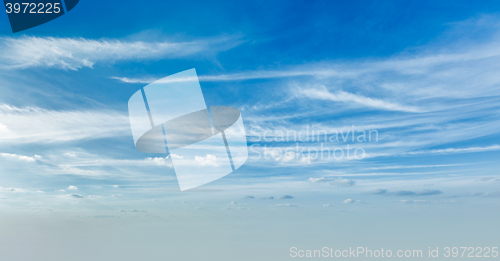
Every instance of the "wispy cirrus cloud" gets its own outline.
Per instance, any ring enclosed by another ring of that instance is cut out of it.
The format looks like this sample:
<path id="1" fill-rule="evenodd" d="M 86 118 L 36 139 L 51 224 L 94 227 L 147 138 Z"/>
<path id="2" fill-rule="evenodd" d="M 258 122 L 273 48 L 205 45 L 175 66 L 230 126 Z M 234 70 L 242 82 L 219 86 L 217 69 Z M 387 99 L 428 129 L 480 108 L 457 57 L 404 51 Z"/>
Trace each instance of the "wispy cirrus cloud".
<path id="1" fill-rule="evenodd" d="M 478 147 L 456 148 L 437 149 L 433 150 L 424 150 L 408 152 L 407 152 L 403 154 L 412 155 L 416 155 L 437 154 L 446 154 L 465 153 L 484 152 L 491 151 L 495 151 L 500 150 L 500 145 L 490 145 L 492 146 L 482 147 Z"/>
<path id="2" fill-rule="evenodd" d="M 86 139 L 90 139 L 128 135 L 130 133 L 128 116 L 115 111 L 79 110 L 52 110 L 35 107 L 25 107 L 21 108 L 4 104 L 0 104 L 0 143 L 41 143 L 64 142 Z"/>
<path id="3" fill-rule="evenodd" d="M 199 80 L 208 82 L 241 81 L 260 79 L 280 81 L 290 95 L 295 98 L 287 100 L 292 103 L 298 99 L 312 99 L 336 102 L 381 110 L 420 113 L 439 111 L 464 106 L 464 102 L 457 102 L 480 97 L 494 97 L 500 95 L 497 87 L 500 82 L 498 75 L 500 56 L 500 49 L 494 39 L 484 43 L 472 43 L 466 46 L 452 46 L 448 43 L 443 46 L 432 46 L 420 49 L 420 52 L 411 55 L 407 53 L 397 55 L 384 59 L 349 62 L 341 61 L 321 62 L 263 70 L 244 71 L 204 75 L 199 75 Z M 119 76 L 111 77 L 122 82 L 148 84 L 162 77 L 150 76 L 141 77 Z M 272 105 L 280 101 L 273 97 Z M 269 102 L 264 99 L 262 103 Z M 475 106 L 481 105 L 476 102 Z"/>
<path id="4" fill-rule="evenodd" d="M 0 153 L 0 156 L 4 157 L 4 158 L 17 160 L 29 162 L 35 162 L 37 158 L 41 158 L 41 156 L 37 155 L 36 155 L 33 157 L 22 155 L 15 154 L 11 153 Z"/>
<path id="5" fill-rule="evenodd" d="M 206 75 L 197 76 L 199 80 L 205 82 L 241 81 L 259 79 L 278 79 L 309 76 L 316 77 L 326 77 L 326 78 L 338 76 L 338 77 L 355 76 L 359 73 L 328 68 L 303 68 L 299 67 L 297 68 L 292 68 L 280 70 L 265 70 L 247 71 L 243 72 L 222 74 Z M 145 76 L 147 77 L 111 77 L 114 79 L 127 83 L 142 83 L 147 84 L 160 79 L 157 77 Z M 190 81 L 191 79 L 187 78 L 183 79 L 178 77 L 175 81 Z"/>
<path id="6" fill-rule="evenodd" d="M 411 106 L 406 106 L 398 103 L 372 98 L 343 91 L 339 90 L 334 93 L 329 92 L 326 88 L 322 87 L 317 89 L 302 89 L 298 91 L 298 95 L 304 96 L 313 99 L 324 100 L 336 102 L 352 103 L 357 104 L 363 106 L 375 108 L 385 110 L 397 111 L 410 112 L 415 113 L 423 111 L 417 107 Z"/>
<path id="7" fill-rule="evenodd" d="M 397 55 L 386 59 L 370 60 L 352 62 L 338 61 L 320 62 L 263 70 L 253 70 L 205 75 L 200 75 L 198 80 L 209 82 L 238 81 L 271 79 L 296 81 L 300 84 L 304 83 L 330 87 L 333 81 L 337 87 L 339 93 L 335 95 L 334 100 L 342 98 L 354 101 L 367 103 L 377 107 L 392 110 L 401 110 L 402 105 L 395 102 L 384 104 L 368 95 L 359 95 L 362 97 L 352 97 L 347 94 L 352 94 L 341 87 L 365 87 L 374 92 L 383 93 L 387 95 L 395 95 L 399 98 L 449 98 L 480 97 L 486 94 L 497 93 L 496 86 L 500 80 L 497 75 L 500 52 L 496 39 L 483 43 L 472 43 L 466 46 L 461 46 L 450 48 L 450 44 L 443 44 L 445 48 L 441 46 L 430 46 L 412 55 L 406 53 Z M 150 83 L 163 77 L 151 76 L 131 77 L 116 76 L 111 78 L 127 83 Z M 414 112 L 423 110 L 407 105 L 402 111 Z M 316 86 L 311 90 L 322 94 Z M 474 90 L 469 89 L 471 85 L 476 86 Z M 311 96 L 319 96 L 312 92 Z"/>
<path id="8" fill-rule="evenodd" d="M 114 39 L 59 38 L 55 37 L 44 37 L 24 36 L 19 38 L 9 37 L 0 37 L 0 48 L 2 52 L 0 56 L 0 66 L 9 69 L 20 69 L 34 67 L 45 67 L 69 70 L 77 70 L 84 67 L 92 68 L 96 63 L 105 62 L 110 63 L 128 60 L 150 60 L 173 59 L 187 57 L 192 57 L 196 55 L 207 57 L 232 48 L 242 43 L 239 37 L 229 36 L 219 37 L 189 41 L 158 41 L 154 42 L 138 41 L 130 41 Z"/>

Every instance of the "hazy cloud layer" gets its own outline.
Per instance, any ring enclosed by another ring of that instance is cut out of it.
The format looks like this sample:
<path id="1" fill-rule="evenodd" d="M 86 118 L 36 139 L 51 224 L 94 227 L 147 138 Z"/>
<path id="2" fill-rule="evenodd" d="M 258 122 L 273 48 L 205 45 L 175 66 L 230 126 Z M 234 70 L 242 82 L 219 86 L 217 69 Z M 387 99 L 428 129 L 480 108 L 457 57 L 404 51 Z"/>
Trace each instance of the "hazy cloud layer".
<path id="1" fill-rule="evenodd" d="M 327 177 L 314 178 L 312 177 L 310 178 L 309 178 L 308 182 L 313 183 L 327 183 L 333 186 L 344 187 L 350 187 L 355 185 L 357 183 L 353 180 L 341 178 Z"/>

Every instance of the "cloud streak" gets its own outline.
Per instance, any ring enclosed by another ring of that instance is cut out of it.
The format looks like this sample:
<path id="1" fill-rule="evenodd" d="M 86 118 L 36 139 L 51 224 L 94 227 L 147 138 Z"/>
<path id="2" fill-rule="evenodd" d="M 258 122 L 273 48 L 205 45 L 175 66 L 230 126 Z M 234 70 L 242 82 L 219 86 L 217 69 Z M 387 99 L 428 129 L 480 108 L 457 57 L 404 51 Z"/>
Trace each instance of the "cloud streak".
<path id="1" fill-rule="evenodd" d="M 1 156 L 8 159 L 12 159 L 29 162 L 35 162 L 36 160 L 36 158 L 40 158 L 40 156 L 39 155 L 35 155 L 35 157 L 31 157 L 23 155 L 14 154 L 10 153 L 0 153 L 0 157 Z"/>
<path id="2" fill-rule="evenodd" d="M 99 40 L 80 38 L 65 38 L 24 36 L 19 38 L 7 37 L 0 38 L 0 49 L 2 49 L 0 56 L 0 66 L 4 68 L 15 69 L 21 69 L 35 67 L 42 67 L 57 68 L 67 70 L 77 70 L 84 67 L 92 68 L 96 63 L 105 62 L 111 63 L 113 62 L 131 60 L 149 60 L 174 59 L 188 57 L 192 57 L 196 55 L 205 56 L 213 55 L 221 51 L 227 50 L 242 43 L 237 37 L 221 37 L 191 41 L 183 42 L 176 42 L 168 41 L 158 42 L 128 41 L 113 39 L 99 39 Z"/>
<path id="3" fill-rule="evenodd" d="M 334 93 L 329 92 L 325 87 L 318 89 L 303 89 L 299 91 L 298 90 L 298 94 L 309 98 L 314 99 L 330 101 L 337 102 L 352 103 L 368 107 L 380 109 L 384 110 L 397 111 L 410 112 L 414 113 L 421 112 L 419 108 L 411 106 L 406 106 L 396 103 L 390 102 L 355 94 L 342 91 L 338 91 Z"/>
<path id="4" fill-rule="evenodd" d="M 425 150 L 409 152 L 404 153 L 404 154 L 411 155 L 418 155 L 439 154 L 446 154 L 467 153 L 484 152 L 491 151 L 495 151 L 500 150 L 500 145 L 493 145 L 491 146 L 483 147 L 479 147 L 457 148 L 438 149 L 434 150 Z"/>
<path id="5" fill-rule="evenodd" d="M 324 177 L 316 178 L 310 177 L 312 178 L 309 178 L 308 182 L 313 183 L 327 183 L 333 186 L 344 187 L 351 187 L 355 185 L 357 183 L 353 180 L 341 178 Z"/>
<path id="6" fill-rule="evenodd" d="M 34 107 L 19 108 L 5 104 L 0 104 L 0 143 L 47 143 L 73 141 L 78 140 L 122 136 L 130 134 L 129 120 L 127 115 L 124 115 L 115 111 L 104 111 L 86 110 L 82 111 L 72 110 L 51 110 Z"/>

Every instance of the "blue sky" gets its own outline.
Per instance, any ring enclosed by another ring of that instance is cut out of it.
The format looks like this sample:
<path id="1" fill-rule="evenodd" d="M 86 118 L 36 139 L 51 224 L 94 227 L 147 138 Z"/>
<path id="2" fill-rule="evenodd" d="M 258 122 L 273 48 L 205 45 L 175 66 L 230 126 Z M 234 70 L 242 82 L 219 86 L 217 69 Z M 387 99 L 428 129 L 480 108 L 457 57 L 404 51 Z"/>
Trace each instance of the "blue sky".
<path id="1" fill-rule="evenodd" d="M 404 1 L 320 1 L 186 2 L 81 1 L 71 12 L 49 23 L 12 35 L 7 15 L 0 16 L 0 220 L 9 225 L 2 228 L 0 241 L 13 247 L 6 255 L 27 260 L 38 255 L 57 261 L 67 254 L 75 254 L 74 260 L 109 260 L 109 253 L 98 246 L 117 250 L 120 259 L 131 260 L 139 256 L 180 256 L 193 245 L 214 258 L 218 247 L 209 237 L 230 246 L 222 259 L 232 259 L 250 247 L 270 260 L 287 259 L 290 246 L 320 248 L 326 244 L 424 248 L 446 244 L 493 244 L 499 196 L 500 116 L 500 47 L 500 3 L 493 1 L 414 2 Z M 233 106 L 241 110 L 249 146 L 253 146 L 246 164 L 231 175 L 189 192 L 180 192 L 170 160 L 159 154 L 145 154 L 135 149 L 128 122 L 127 101 L 134 92 L 157 79 L 195 67 L 208 106 Z M 379 140 L 365 142 L 312 140 L 313 134 L 304 142 L 280 141 L 280 133 L 298 133 L 308 130 L 342 134 L 376 131 Z M 294 148 L 309 150 L 345 148 L 364 150 L 364 158 L 323 159 L 297 153 Z M 23 253 L 18 243 L 29 237 L 28 244 L 35 245 L 45 234 L 49 237 L 31 254 Z M 68 244 L 60 256 L 50 251 L 61 244 Z M 252 251 L 241 260 L 254 260 L 260 256 Z M 190 253 L 186 259 L 200 259 L 201 253 Z M 86 247 L 96 251 L 94 256 L 85 252 Z M 410 232 L 406 235 L 397 234 L 402 228 Z M 136 245 L 136 253 L 125 247 Z M 275 153 L 289 150 L 287 156 Z M 463 229 L 461 233 L 454 230 L 457 225 Z"/>

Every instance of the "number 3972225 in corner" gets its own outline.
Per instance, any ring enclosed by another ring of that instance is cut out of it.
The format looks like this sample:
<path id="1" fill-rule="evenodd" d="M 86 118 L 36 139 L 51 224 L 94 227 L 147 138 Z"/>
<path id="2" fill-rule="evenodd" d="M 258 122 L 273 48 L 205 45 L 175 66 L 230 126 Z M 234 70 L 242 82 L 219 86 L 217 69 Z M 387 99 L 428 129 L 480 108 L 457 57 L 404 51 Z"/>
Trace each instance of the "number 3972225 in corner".
<path id="1" fill-rule="evenodd" d="M 494 258 L 499 257 L 498 247 L 446 247 L 442 250 L 444 250 L 443 256 L 446 257 L 472 257 L 477 258 L 481 257 L 485 258 L 492 257 Z"/>
<path id="2" fill-rule="evenodd" d="M 4 0 L 6 10 L 13 33 L 19 32 L 25 30 L 41 25 L 57 18 L 65 14 L 74 8 L 78 4 L 79 0 Z"/>
<path id="3" fill-rule="evenodd" d="M 5 4 L 6 8 L 6 12 L 9 14 L 14 13 L 19 14 L 17 13 L 30 14 L 53 14 L 53 13 L 57 14 L 61 12 L 61 3 L 7 3 Z"/>

